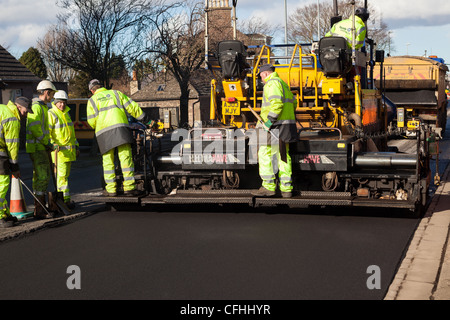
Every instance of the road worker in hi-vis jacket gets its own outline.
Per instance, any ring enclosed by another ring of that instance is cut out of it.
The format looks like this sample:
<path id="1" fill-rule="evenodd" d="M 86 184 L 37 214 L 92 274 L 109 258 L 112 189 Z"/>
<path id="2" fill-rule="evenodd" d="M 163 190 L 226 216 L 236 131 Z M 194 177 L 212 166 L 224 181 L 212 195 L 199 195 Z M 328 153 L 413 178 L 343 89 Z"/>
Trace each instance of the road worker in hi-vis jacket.
<path id="1" fill-rule="evenodd" d="M 30 106 L 30 100 L 25 97 L 17 97 L 15 102 L 9 101 L 7 105 L 0 104 L 0 228 L 12 227 L 17 220 L 18 219 L 10 214 L 6 197 L 11 180 L 10 175 L 20 178 L 20 172 L 18 160 L 19 148 L 20 142 L 19 138 L 20 130 L 20 121 L 21 117 L 26 117 L 28 112 L 32 112 Z"/>
<path id="2" fill-rule="evenodd" d="M 52 160 L 56 168 L 56 182 L 58 192 L 63 192 L 64 201 L 69 209 L 75 209 L 75 204 L 71 200 L 68 180 L 70 174 L 72 161 L 75 161 L 79 153 L 79 144 L 76 138 L 73 124 L 69 112 L 70 109 L 67 105 L 68 96 L 66 92 L 62 90 L 60 90 L 55 93 L 52 107 L 48 112 L 50 140 L 53 145 L 54 151 L 52 151 Z"/>
<path id="3" fill-rule="evenodd" d="M 263 129 L 269 132 L 267 140 L 268 143 L 260 142 L 258 151 L 259 173 L 262 180 L 262 187 L 257 191 L 251 194 L 261 197 L 270 197 L 275 196 L 277 187 L 276 177 L 278 173 L 279 187 L 282 197 L 287 198 L 292 197 L 292 169 L 291 158 L 289 154 L 289 143 L 298 140 L 295 116 L 295 110 L 297 103 L 287 84 L 280 78 L 272 64 L 265 64 L 260 67 L 260 76 L 264 83 L 263 96 L 260 117 L 264 122 Z M 275 157 L 276 165 L 272 162 Z M 261 127 L 260 123 L 257 127 Z"/>
<path id="4" fill-rule="evenodd" d="M 364 8 L 358 8 L 355 12 L 355 49 L 359 49 L 363 47 L 366 35 L 366 27 L 365 23 L 369 17 L 369 12 Z M 347 44 L 350 49 L 352 46 L 352 35 L 353 15 L 350 18 L 340 21 L 334 24 L 329 32 L 324 37 L 336 36 L 343 37 L 347 40 Z"/>
<path id="5" fill-rule="evenodd" d="M 134 175 L 134 166 L 131 145 L 133 141 L 132 135 L 129 129 L 129 125 L 127 113 L 141 122 L 151 126 L 153 122 L 149 118 L 138 105 L 138 104 L 121 92 L 116 90 L 108 90 L 102 86 L 99 80 L 94 79 L 89 82 L 89 89 L 93 95 L 89 100 L 87 106 L 87 117 L 89 125 L 95 130 L 95 134 L 103 162 L 104 178 L 106 184 L 104 196 L 116 196 L 118 192 L 116 182 L 114 155 L 115 149 L 117 149 L 123 176 L 123 196 L 135 196 L 140 195 L 140 191 L 136 190 Z"/>
<path id="6" fill-rule="evenodd" d="M 33 163 L 33 192 L 39 201 L 35 200 L 34 218 L 39 219 L 43 219 L 48 218 L 44 208 L 40 204 L 46 206 L 46 195 L 50 177 L 50 160 L 48 154 L 49 151 L 53 151 L 53 147 L 50 141 L 48 122 L 48 109 L 47 104 L 51 102 L 56 91 L 57 91 L 53 83 L 47 80 L 42 80 L 37 87 L 38 98 L 33 99 L 32 106 L 33 113 L 27 115 L 26 146 L 26 151 L 30 156 Z"/>

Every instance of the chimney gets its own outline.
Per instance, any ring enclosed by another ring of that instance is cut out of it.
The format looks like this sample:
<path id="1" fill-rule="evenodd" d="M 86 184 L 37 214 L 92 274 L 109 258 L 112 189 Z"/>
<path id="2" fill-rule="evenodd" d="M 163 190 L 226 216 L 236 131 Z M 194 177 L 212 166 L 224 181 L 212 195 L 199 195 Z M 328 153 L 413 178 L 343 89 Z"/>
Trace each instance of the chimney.
<path id="1" fill-rule="evenodd" d="M 212 41 L 215 42 L 228 39 L 232 39 L 233 33 L 232 21 L 231 16 L 232 7 L 230 5 L 229 0 L 209 0 L 209 8 L 210 10 L 208 20 L 210 31 L 211 29 L 210 36 Z"/>
<path id="2" fill-rule="evenodd" d="M 132 81 L 130 81 L 130 95 L 132 95 L 140 90 L 140 81 L 137 80 L 137 74 L 136 70 L 133 70 L 132 79 Z"/>

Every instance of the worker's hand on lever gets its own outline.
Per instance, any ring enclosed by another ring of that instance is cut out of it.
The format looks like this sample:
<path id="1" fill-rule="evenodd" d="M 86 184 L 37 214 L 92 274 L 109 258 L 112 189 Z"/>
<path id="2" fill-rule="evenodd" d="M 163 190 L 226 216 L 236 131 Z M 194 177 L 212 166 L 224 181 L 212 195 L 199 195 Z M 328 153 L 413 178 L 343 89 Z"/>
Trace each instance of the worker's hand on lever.
<path id="1" fill-rule="evenodd" d="M 50 152 L 51 151 L 59 151 L 60 146 L 57 144 L 51 144 L 50 142 L 51 148 Z"/>
<path id="2" fill-rule="evenodd" d="M 20 169 L 18 164 L 16 163 L 10 163 L 10 169 L 11 173 L 14 178 L 20 178 Z"/>
<path id="3" fill-rule="evenodd" d="M 152 129 L 155 125 L 156 122 L 154 120 L 150 120 L 147 124 L 147 127 L 150 129 Z"/>
<path id="4" fill-rule="evenodd" d="M 49 151 L 54 151 L 55 149 L 53 144 L 49 142 L 45 147 L 46 150 Z"/>
<path id="5" fill-rule="evenodd" d="M 12 174 L 13 177 L 16 178 L 16 179 L 21 177 L 20 172 L 20 170 L 16 170 L 18 171 L 13 171 Z"/>
<path id="6" fill-rule="evenodd" d="M 264 128 L 266 131 L 270 131 L 270 127 L 271 128 L 273 124 L 271 120 L 269 119 L 265 122 L 264 123 Z"/>

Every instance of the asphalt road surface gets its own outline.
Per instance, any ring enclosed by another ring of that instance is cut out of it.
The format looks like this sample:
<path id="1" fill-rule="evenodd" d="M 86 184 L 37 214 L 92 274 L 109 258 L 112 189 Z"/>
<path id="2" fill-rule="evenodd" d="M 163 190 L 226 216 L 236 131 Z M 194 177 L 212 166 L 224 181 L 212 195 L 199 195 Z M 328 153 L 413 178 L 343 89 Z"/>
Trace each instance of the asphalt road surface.
<path id="1" fill-rule="evenodd" d="M 46 229 L 22 238 L 0 243 L 0 299 L 148 299 L 229 300 L 358 299 L 383 299 L 418 223 L 417 219 L 407 217 L 404 212 L 384 209 L 374 210 L 323 209 L 319 210 L 307 209 L 287 212 L 282 209 L 267 211 L 209 207 L 183 207 L 183 211 L 127 212 L 102 212 L 58 227 Z M 99 164 L 82 162 L 73 168 L 73 193 L 98 191 L 101 172 Z M 441 143 L 440 172 L 444 170 L 450 159 L 450 130 L 447 124 L 446 139 Z M 24 174 L 31 179 L 31 172 L 24 170 Z M 80 288 L 72 287 L 75 282 Z"/>
<path id="2" fill-rule="evenodd" d="M 388 217 L 380 212 L 339 212 L 331 210 L 316 212 L 305 210 L 300 213 L 263 212 L 203 211 L 198 208 L 183 212 L 102 212 L 66 225 L 41 231 L 26 237 L 0 244 L 0 267 L 3 271 L 0 277 L 0 299 L 199 299 L 203 300 L 292 299 L 382 299 L 385 294 L 417 224 L 417 220 L 405 218 L 395 212 L 386 212 Z M 368 288 L 368 282 L 374 273 L 370 266 L 378 267 L 380 288 Z M 67 283 L 77 274 L 79 289 L 69 289 Z M 70 266 L 78 266 L 78 273 L 71 272 Z"/>

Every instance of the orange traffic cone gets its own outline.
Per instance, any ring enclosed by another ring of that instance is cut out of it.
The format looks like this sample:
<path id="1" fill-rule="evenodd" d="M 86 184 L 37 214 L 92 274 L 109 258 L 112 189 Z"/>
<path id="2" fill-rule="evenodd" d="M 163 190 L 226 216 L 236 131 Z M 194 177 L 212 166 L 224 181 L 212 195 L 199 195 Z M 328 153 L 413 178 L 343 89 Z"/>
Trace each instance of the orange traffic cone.
<path id="1" fill-rule="evenodd" d="M 11 178 L 11 182 L 10 205 L 10 214 L 20 219 L 34 215 L 33 212 L 27 212 L 27 208 L 24 199 L 23 191 L 20 183 L 18 179 L 13 176 Z"/>

